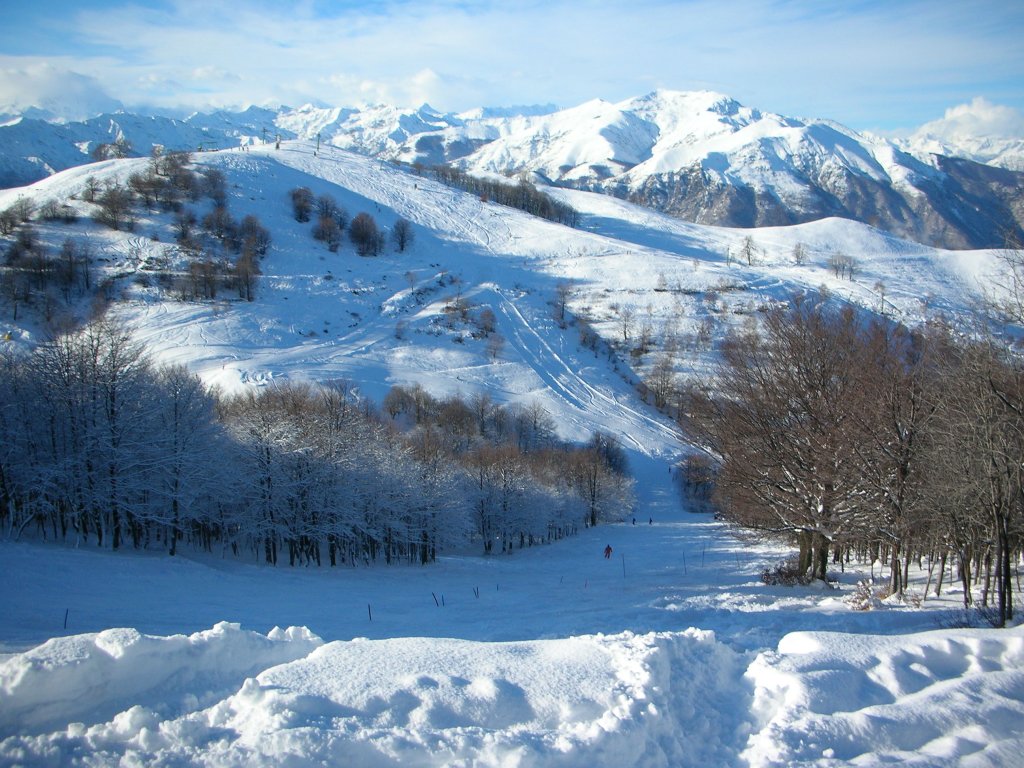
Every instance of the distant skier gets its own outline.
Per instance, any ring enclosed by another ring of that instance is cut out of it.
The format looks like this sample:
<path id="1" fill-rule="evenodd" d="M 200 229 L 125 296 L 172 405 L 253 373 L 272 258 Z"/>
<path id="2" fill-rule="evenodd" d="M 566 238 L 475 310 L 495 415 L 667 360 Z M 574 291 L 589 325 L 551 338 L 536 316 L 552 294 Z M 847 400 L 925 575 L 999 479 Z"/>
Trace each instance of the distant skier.
<path id="1" fill-rule="evenodd" d="M 611 557 L 612 551 L 613 551 L 611 546 L 609 543 L 604 550 L 604 555 L 605 559 L 610 559 Z"/>

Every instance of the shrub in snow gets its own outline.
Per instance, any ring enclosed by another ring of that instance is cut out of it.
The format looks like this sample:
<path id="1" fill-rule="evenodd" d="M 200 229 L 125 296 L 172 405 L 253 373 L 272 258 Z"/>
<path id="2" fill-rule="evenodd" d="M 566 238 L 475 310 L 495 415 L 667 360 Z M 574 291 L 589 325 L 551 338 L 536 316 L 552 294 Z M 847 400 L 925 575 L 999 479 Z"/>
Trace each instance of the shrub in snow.
<path id="1" fill-rule="evenodd" d="M 790 586 L 811 584 L 812 578 L 808 573 L 800 568 L 797 558 L 789 558 L 779 563 L 772 568 L 766 568 L 762 571 L 761 580 L 765 585 L 779 585 Z"/>
<path id="2" fill-rule="evenodd" d="M 871 579 L 859 580 L 853 592 L 847 599 L 848 604 L 855 610 L 862 611 L 873 610 L 883 607 L 883 601 L 890 597 L 890 590 L 888 586 L 875 587 Z"/>

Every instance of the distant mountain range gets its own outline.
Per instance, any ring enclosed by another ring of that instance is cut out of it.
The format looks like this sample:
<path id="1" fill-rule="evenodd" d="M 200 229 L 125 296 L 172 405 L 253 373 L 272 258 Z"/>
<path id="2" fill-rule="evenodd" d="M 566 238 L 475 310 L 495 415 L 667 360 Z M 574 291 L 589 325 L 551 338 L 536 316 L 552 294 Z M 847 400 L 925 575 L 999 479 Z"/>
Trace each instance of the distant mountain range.
<path id="1" fill-rule="evenodd" d="M 600 100 L 561 110 L 548 106 L 444 114 L 425 105 L 415 110 L 383 106 L 363 108 L 253 108 L 240 112 L 198 113 L 184 119 L 117 112 L 78 122 L 54 122 L 23 114 L 0 126 L 0 186 L 18 186 L 90 160 L 95 146 L 122 140 L 138 155 L 148 154 L 156 144 L 173 149 L 215 149 L 292 138 L 317 138 L 341 148 L 411 164 L 454 164 L 472 173 L 520 176 L 547 184 L 603 192 L 698 223 L 737 227 L 787 225 L 836 216 L 862 221 L 905 238 L 948 248 L 1000 247 L 1024 238 L 1024 142 L 966 135 L 936 136 L 923 132 L 900 142 L 860 133 L 828 120 L 792 118 L 752 109 L 718 93 L 658 91 L 615 104 Z"/>

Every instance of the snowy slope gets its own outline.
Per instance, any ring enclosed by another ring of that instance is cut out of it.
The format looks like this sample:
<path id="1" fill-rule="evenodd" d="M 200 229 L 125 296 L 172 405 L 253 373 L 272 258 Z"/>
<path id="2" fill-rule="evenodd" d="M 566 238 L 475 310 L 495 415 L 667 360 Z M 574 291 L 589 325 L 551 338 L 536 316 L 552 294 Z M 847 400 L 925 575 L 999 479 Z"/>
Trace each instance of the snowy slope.
<path id="1" fill-rule="evenodd" d="M 315 157 L 313 143 L 289 142 L 281 146 L 197 155 L 197 161 L 226 171 L 234 216 L 257 213 L 274 234 L 273 250 L 264 263 L 259 302 L 235 304 L 229 313 L 208 305 L 156 300 L 151 293 L 132 288 L 135 299 L 118 307 L 162 359 L 185 362 L 229 391 L 247 382 L 291 376 L 319 379 L 357 377 L 366 393 L 378 399 L 390 384 L 418 380 L 442 391 L 496 390 L 506 400 L 528 401 L 537 395 L 558 412 L 567 436 L 578 438 L 598 422 L 585 414 L 596 406 L 623 419 L 615 403 L 634 396 L 627 383 L 579 345 L 574 329 L 558 330 L 550 306 L 559 283 L 572 282 L 571 311 L 586 314 L 606 339 L 617 339 L 622 309 L 634 311 L 637 326 L 649 324 L 657 337 L 670 320 L 686 334 L 708 318 L 721 333 L 753 308 L 825 285 L 841 297 L 916 323 L 929 311 L 966 312 L 997 271 L 994 252 L 942 251 L 902 241 L 863 225 L 839 219 L 753 231 L 701 227 L 605 196 L 551 189 L 584 214 L 582 228 L 573 230 L 489 203 L 372 159 L 328 147 Z M 417 237 L 411 252 L 366 260 L 345 252 L 332 254 L 310 238 L 308 225 L 294 223 L 287 201 L 288 190 L 302 184 L 334 195 L 350 212 L 369 211 L 387 228 L 401 215 L 414 224 Z M 508 346 L 495 365 L 489 365 L 483 344 L 463 334 L 436 333 L 444 302 L 456 292 L 452 277 L 468 298 L 495 311 Z M 173 248 L 166 215 L 141 222 L 136 234 L 114 233 L 87 222 L 77 225 L 93 242 L 125 256 L 116 268 L 141 270 L 141 262 Z M 146 163 L 143 159 L 70 170 L 27 190 L 41 202 L 80 190 L 86 176 L 123 179 Z M 858 260 L 855 280 L 839 280 L 827 266 L 836 251 Z M 747 236 L 753 240 L 757 256 L 751 266 L 736 260 Z M 59 250 L 64 229 L 39 227 Z M 791 252 L 798 242 L 807 252 L 806 264 L 794 265 Z M 5 207 L 26 191 L 0 192 L 0 207 Z M 399 323 L 408 329 L 404 339 L 395 338 Z"/>
<path id="2" fill-rule="evenodd" d="M 638 483 L 638 522 L 590 529 L 557 545 L 489 559 L 450 553 L 428 569 L 270 569 L 219 557 L 189 559 L 0 543 L 2 646 L 12 654 L 0 661 L 0 765 L 140 763 L 174 765 L 663 765 L 879 764 L 899 758 L 923 765 L 999 765 L 1024 746 L 1020 631 L 928 630 L 960 620 L 955 586 L 920 610 L 894 603 L 854 612 L 846 599 L 863 572 L 844 573 L 838 589 L 765 587 L 757 576 L 784 553 L 776 546 L 739 541 L 720 522 L 681 511 L 669 465 L 685 448 L 674 426 L 639 400 L 631 383 L 662 350 L 633 363 L 581 346 L 575 327 L 559 328 L 551 311 L 558 284 L 571 283 L 570 312 L 588 316 L 609 344 L 620 338 L 624 307 L 663 338 L 669 326 L 690 335 L 707 319 L 718 336 L 763 306 L 824 284 L 841 299 L 915 323 L 931 312 L 965 315 L 996 269 L 995 252 L 943 251 L 903 241 L 864 225 L 840 219 L 752 231 L 698 226 L 609 197 L 571 190 L 550 190 L 583 213 L 577 231 L 489 203 L 364 156 L 298 141 L 197 155 L 196 162 L 225 171 L 233 215 L 257 214 L 274 235 L 255 302 L 184 303 L 167 299 L 146 284 L 146 265 L 173 256 L 167 213 L 143 216 L 133 233 L 115 233 L 82 219 L 69 232 L 90 241 L 120 278 L 125 299 L 114 307 L 162 361 L 181 361 L 230 392 L 282 379 L 346 379 L 376 400 L 394 383 L 421 383 L 433 393 L 487 391 L 499 402 L 540 402 L 553 414 L 563 437 L 583 440 L 596 428 L 620 436 Z M 331 194 L 353 214 L 367 210 L 386 228 L 400 216 L 412 222 L 417 237 L 409 251 L 359 259 L 348 244 L 332 254 L 291 217 L 287 191 L 300 183 Z M 87 176 L 122 180 L 147 162 L 141 158 L 72 169 L 25 189 L 0 192 L 0 208 L 25 195 L 39 202 L 79 193 Z M 505 344 L 494 361 L 482 342 L 442 322 L 444 304 L 456 291 L 495 312 Z M 840 280 L 827 267 L 837 250 L 859 261 L 854 280 Z M 695 344 L 679 362 L 682 374 L 702 370 L 711 354 Z M 27 345 L 44 331 L 4 320 L 0 331 Z M 40 223 L 40 237 L 57 249 L 70 228 Z M 752 265 L 735 260 L 748 235 L 757 247 Z M 791 258 L 797 242 L 808 251 L 803 265 Z M 615 557 L 599 557 L 609 542 Z"/>

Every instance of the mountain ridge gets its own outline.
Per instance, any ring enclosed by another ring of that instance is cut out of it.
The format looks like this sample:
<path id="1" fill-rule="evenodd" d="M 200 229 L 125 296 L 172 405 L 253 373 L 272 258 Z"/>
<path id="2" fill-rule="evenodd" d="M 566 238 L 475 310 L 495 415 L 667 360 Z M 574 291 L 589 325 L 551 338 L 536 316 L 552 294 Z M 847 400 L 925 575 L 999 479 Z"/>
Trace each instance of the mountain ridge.
<path id="1" fill-rule="evenodd" d="M 514 177 L 524 174 L 541 183 L 611 194 L 697 223 L 744 227 L 793 224 L 834 216 L 855 219 L 925 244 L 956 248 L 1000 247 L 1010 240 L 1024 240 L 1024 172 L 977 163 L 968 156 L 951 163 L 908 144 L 858 132 L 830 120 L 787 117 L 749 107 L 719 92 L 659 90 L 615 103 L 598 98 L 567 109 L 525 108 L 502 114 L 482 109 L 458 114 L 440 112 L 425 104 L 412 110 L 383 105 L 359 108 L 306 106 L 275 110 L 253 106 L 242 112 L 196 113 L 183 119 L 118 112 L 79 123 L 54 124 L 28 118 L 0 127 L 0 184 L 15 186 L 87 161 L 97 145 L 123 137 L 141 155 L 157 145 L 178 149 L 218 149 L 298 138 L 318 141 L 386 160 L 416 165 L 452 164 L 474 174 Z"/>

